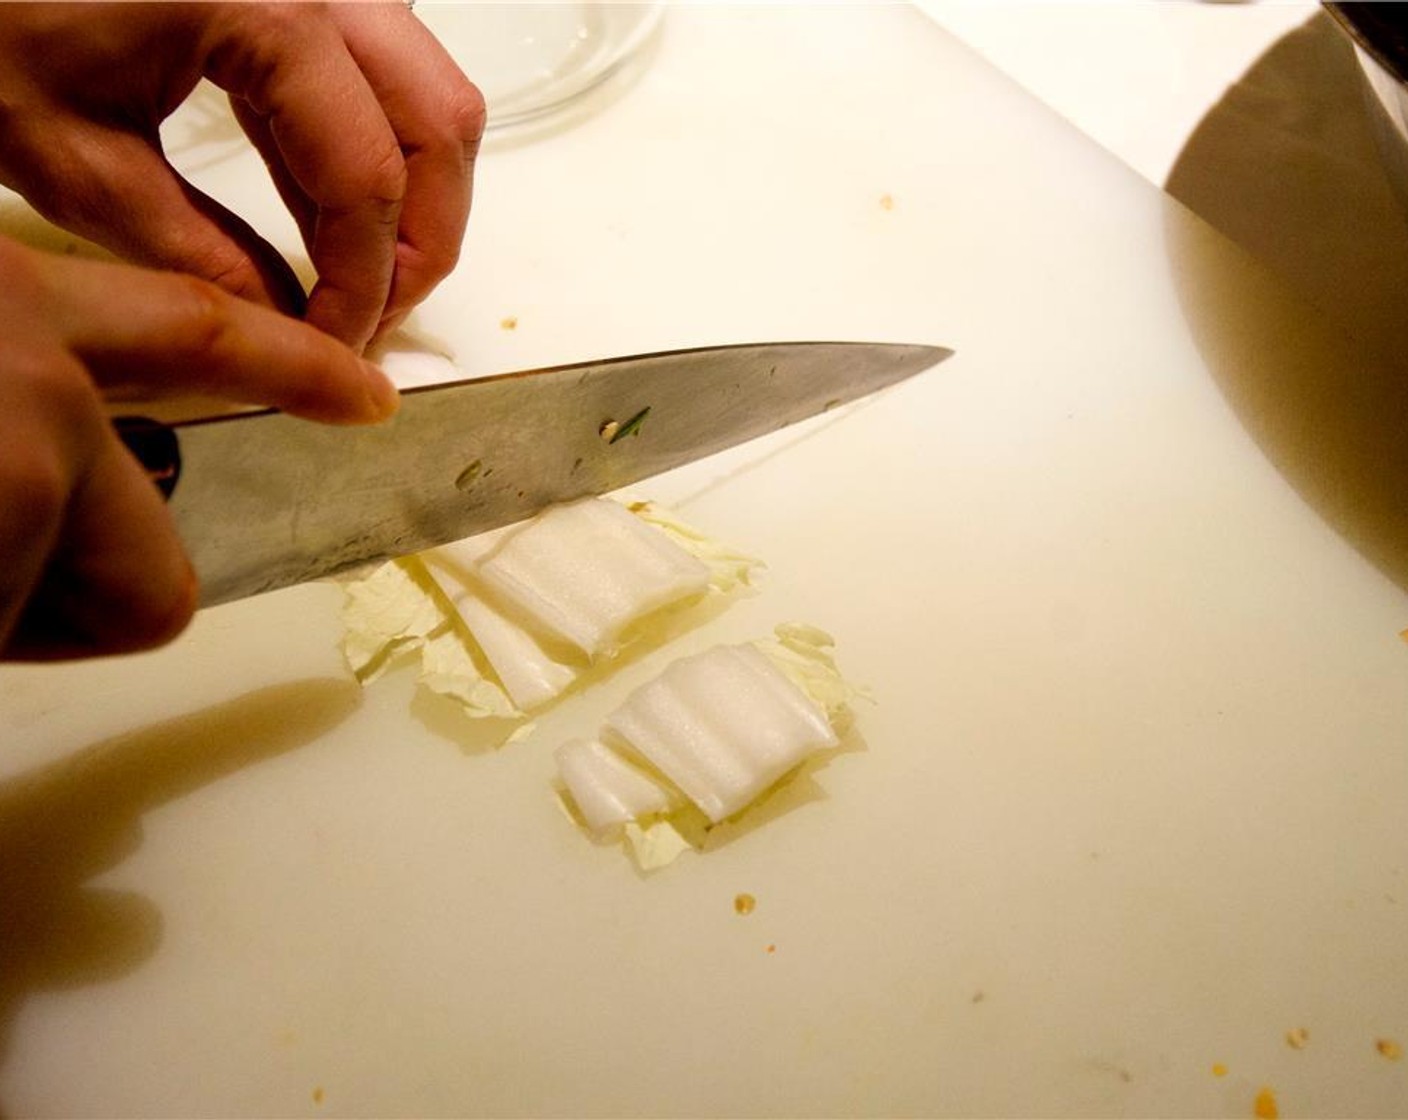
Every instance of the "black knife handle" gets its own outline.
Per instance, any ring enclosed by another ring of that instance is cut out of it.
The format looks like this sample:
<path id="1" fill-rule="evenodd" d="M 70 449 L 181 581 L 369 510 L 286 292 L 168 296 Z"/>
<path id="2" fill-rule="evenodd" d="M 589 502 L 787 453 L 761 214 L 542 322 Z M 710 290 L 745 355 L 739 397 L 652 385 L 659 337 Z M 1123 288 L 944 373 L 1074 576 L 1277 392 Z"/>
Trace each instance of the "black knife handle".
<path id="1" fill-rule="evenodd" d="M 175 431 L 157 421 L 139 416 L 119 416 L 112 421 L 118 436 L 138 461 L 165 498 L 170 498 L 180 477 L 181 464 L 179 443 Z"/>

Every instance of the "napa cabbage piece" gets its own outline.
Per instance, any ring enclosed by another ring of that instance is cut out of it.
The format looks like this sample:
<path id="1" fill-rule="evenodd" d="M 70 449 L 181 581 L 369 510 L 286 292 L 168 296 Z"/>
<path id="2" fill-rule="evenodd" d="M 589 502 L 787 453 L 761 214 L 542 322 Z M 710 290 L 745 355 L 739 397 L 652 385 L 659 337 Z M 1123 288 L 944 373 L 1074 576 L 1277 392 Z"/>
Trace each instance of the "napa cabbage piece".
<path id="1" fill-rule="evenodd" d="M 420 660 L 419 683 L 429 690 L 456 699 L 468 714 L 478 717 L 519 718 L 523 715 L 503 689 L 485 671 L 462 633 L 456 630 L 454 618 L 438 595 L 428 574 L 418 561 L 413 558 L 381 565 L 365 578 L 348 582 L 342 612 L 344 631 L 341 650 L 353 674 L 366 687 L 392 667 L 414 657 Z"/>
<path id="2" fill-rule="evenodd" d="M 715 824 L 738 812 L 815 750 L 838 745 L 824 711 L 753 645 L 720 646 L 672 664 L 662 674 L 635 691 L 604 723 L 609 734 L 625 743 L 690 798 Z"/>
<path id="3" fill-rule="evenodd" d="M 559 796 L 596 840 L 623 839 L 626 851 L 643 871 L 662 867 L 687 850 L 699 850 L 713 828 L 740 815 L 812 757 L 840 746 L 839 728 L 850 724 L 850 700 L 865 695 L 841 677 L 830 636 L 815 627 L 784 623 L 767 639 L 741 645 L 722 645 L 672 663 L 663 672 L 630 694 L 605 720 L 598 738 L 568 742 L 557 752 Z"/>
<path id="4" fill-rule="evenodd" d="M 630 500 L 625 508 L 642 520 L 658 529 L 681 548 L 706 565 L 709 570 L 709 584 L 714 591 L 729 592 L 741 587 L 754 585 L 758 574 L 765 566 L 762 562 L 722 542 L 716 541 L 680 519 L 670 510 L 651 501 Z"/>
<path id="5" fill-rule="evenodd" d="M 469 645 L 452 625 L 426 639 L 419 652 L 421 664 L 418 682 L 429 691 L 457 700 L 465 711 L 482 718 L 518 719 L 523 715 L 510 695 L 484 672 L 473 656 Z"/>
<path id="6" fill-rule="evenodd" d="M 654 871 L 669 865 L 686 852 L 695 848 L 689 837 L 670 819 L 659 819 L 645 824 L 635 821 L 627 822 L 623 827 L 623 839 L 626 849 L 634 863 L 643 872 Z"/>
<path id="7" fill-rule="evenodd" d="M 613 653 L 626 627 L 667 605 L 703 594 L 709 588 L 710 569 L 700 560 L 614 500 L 588 499 L 551 507 L 537 517 L 503 534 L 485 551 L 476 541 L 468 557 L 453 544 L 434 550 L 435 555 L 460 564 L 511 613 L 541 633 L 571 644 L 588 658 Z"/>
<path id="8" fill-rule="evenodd" d="M 870 690 L 852 683 L 841 673 L 833 652 L 836 641 L 828 632 L 810 624 L 789 622 L 776 626 L 773 637 L 755 641 L 754 645 L 792 682 L 824 710 L 829 724 L 839 733 L 844 733 L 853 718 L 855 701 L 872 701 Z"/>
<path id="9" fill-rule="evenodd" d="M 448 624 L 448 617 L 425 584 L 417 579 L 415 567 L 393 562 L 379 566 L 367 577 L 345 584 L 346 597 L 342 612 L 344 631 L 342 651 L 349 666 L 362 684 L 371 683 L 395 662 L 397 653 L 420 647 L 428 637 Z"/>
<path id="10" fill-rule="evenodd" d="M 608 837 L 628 823 L 656 817 L 678 807 L 680 800 L 677 795 L 598 740 L 577 738 L 563 743 L 553 752 L 557 768 L 563 781 L 572 792 L 572 802 L 586 828 L 598 837 Z"/>
<path id="11" fill-rule="evenodd" d="M 628 643 L 649 640 L 651 624 L 663 614 L 710 593 L 728 593 L 750 584 L 760 562 L 714 541 L 651 503 L 625 505 L 610 498 L 593 498 L 552 507 L 533 519 L 380 566 L 367 577 L 345 583 L 343 653 L 358 679 L 368 685 L 392 665 L 419 656 L 423 686 L 459 702 L 469 716 L 521 719 L 553 702 L 593 665 L 613 657 Z"/>
<path id="12" fill-rule="evenodd" d="M 443 558 L 433 553 L 422 558 L 431 577 L 444 594 L 467 631 L 470 644 L 477 646 L 513 704 L 523 713 L 541 707 L 557 697 L 578 678 L 579 667 L 557 660 L 533 631 L 515 622 L 475 589 L 474 577 L 463 569 L 446 564 Z"/>

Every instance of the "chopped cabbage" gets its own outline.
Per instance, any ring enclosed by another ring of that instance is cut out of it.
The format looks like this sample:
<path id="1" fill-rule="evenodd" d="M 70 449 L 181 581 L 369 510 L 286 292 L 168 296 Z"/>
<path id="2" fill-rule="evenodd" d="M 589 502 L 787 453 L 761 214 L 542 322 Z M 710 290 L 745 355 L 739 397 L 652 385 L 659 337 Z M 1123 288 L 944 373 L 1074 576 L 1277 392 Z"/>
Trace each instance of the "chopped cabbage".
<path id="1" fill-rule="evenodd" d="M 427 639 L 421 648 L 421 668 L 419 682 L 432 692 L 455 699 L 472 715 L 484 717 L 517 718 L 523 714 L 501 687 L 482 673 L 475 661 L 468 645 L 457 631 L 451 628 Z"/>
<path id="2" fill-rule="evenodd" d="M 342 615 L 345 630 L 341 649 L 351 669 L 364 684 L 376 679 L 393 662 L 398 651 L 419 646 L 432 633 L 447 625 L 450 620 L 428 589 L 418 582 L 412 567 L 393 562 L 382 565 L 365 578 L 346 584 L 346 599 Z"/>
<path id="3" fill-rule="evenodd" d="M 728 592 L 746 586 L 759 562 L 716 543 L 649 503 L 622 504 L 602 497 L 549 508 L 536 518 L 380 566 L 366 578 L 345 582 L 343 653 L 360 682 L 370 683 L 390 666 L 419 653 L 424 687 L 459 701 L 468 715 L 519 718 L 544 707 L 573 685 L 593 662 L 616 655 L 624 644 L 650 636 L 648 625 L 664 608 L 681 606 L 708 592 Z"/>
<path id="4" fill-rule="evenodd" d="M 432 553 L 425 556 L 428 572 L 444 593 L 510 698 L 521 712 L 541 707 L 563 692 L 578 677 L 578 669 L 553 658 L 531 631 L 517 624 L 494 607 L 476 588 L 473 575 L 463 569 L 452 568 L 440 557 Z"/>
<path id="5" fill-rule="evenodd" d="M 662 819 L 646 825 L 631 820 L 624 825 L 624 841 L 631 857 L 641 871 L 652 871 L 668 865 L 685 852 L 691 850 L 693 846 L 688 838 L 668 820 Z"/>
<path id="6" fill-rule="evenodd" d="M 765 566 L 759 560 L 713 539 L 682 521 L 672 512 L 652 502 L 638 500 L 629 502 L 627 508 L 639 518 L 661 530 L 674 542 L 706 565 L 710 572 L 709 584 L 713 590 L 727 592 L 741 586 L 752 586 L 755 571 Z"/>
<path id="7" fill-rule="evenodd" d="M 679 803 L 668 789 L 597 740 L 572 739 L 558 747 L 554 755 L 559 773 L 571 795 L 572 802 L 588 829 L 598 836 L 605 836 L 625 824 L 662 814 Z"/>
<path id="8" fill-rule="evenodd" d="M 722 646 L 673 663 L 658 677 L 635 691 L 606 721 L 606 730 L 626 743 L 680 789 L 715 823 L 735 814 L 815 750 L 835 746 L 838 740 L 822 709 L 752 645 Z"/>
<path id="9" fill-rule="evenodd" d="M 852 714 L 851 702 L 858 699 L 871 699 L 867 691 L 849 682 L 840 672 L 831 650 L 835 643 L 831 635 L 817 627 L 800 623 L 783 623 L 774 628 L 774 638 L 757 640 L 753 643 L 785 675 L 823 709 L 832 727 L 844 733 Z"/>
<path id="10" fill-rule="evenodd" d="M 578 648 L 588 658 L 611 652 L 626 627 L 660 608 L 703 593 L 709 586 L 710 568 L 614 500 L 588 499 L 549 508 L 532 520 L 512 528 L 489 549 L 466 564 L 478 581 L 524 621 Z"/>
<path id="11" fill-rule="evenodd" d="M 557 756 L 559 779 L 566 799 L 597 837 L 620 832 L 627 852 L 643 871 L 663 866 L 685 851 L 701 849 L 710 828 L 735 818 L 814 755 L 839 746 L 838 728 L 849 722 L 849 699 L 864 694 L 844 681 L 830 652 L 831 637 L 813 627 L 786 623 L 776 628 L 774 638 L 740 646 L 720 646 L 674 663 L 628 697 L 604 722 L 601 738 L 590 741 L 591 770 L 584 765 L 582 740 L 563 746 Z M 676 797 L 664 808 L 633 783 L 641 778 Z M 619 789 L 615 776 L 628 774 L 630 788 L 641 797 L 635 812 L 625 776 Z"/>

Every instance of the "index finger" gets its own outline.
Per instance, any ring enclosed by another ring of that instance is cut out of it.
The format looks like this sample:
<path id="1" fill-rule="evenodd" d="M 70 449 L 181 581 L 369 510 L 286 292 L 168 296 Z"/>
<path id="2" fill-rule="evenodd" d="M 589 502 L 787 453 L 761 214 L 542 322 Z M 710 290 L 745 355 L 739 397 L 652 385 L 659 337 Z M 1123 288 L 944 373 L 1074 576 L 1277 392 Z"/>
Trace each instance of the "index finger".
<path id="1" fill-rule="evenodd" d="M 368 423 L 386 419 L 397 409 L 398 393 L 383 373 L 333 337 L 305 323 L 237 297 L 205 281 L 183 274 L 150 271 L 117 264 L 52 258 L 48 294 L 54 320 L 71 350 L 83 360 L 93 378 L 108 395 L 137 392 L 165 396 L 200 394 L 240 403 L 266 405 L 306 418 L 336 423 Z"/>
<path id="2" fill-rule="evenodd" d="M 309 299 L 307 318 L 359 351 L 371 339 L 387 301 L 395 268 L 397 231 L 406 185 L 406 166 L 396 135 L 375 94 L 331 19 L 301 6 L 260 6 L 251 10 L 235 5 L 234 20 L 210 55 L 209 77 L 263 119 L 288 173 L 317 210 L 309 252 L 318 277 Z"/>

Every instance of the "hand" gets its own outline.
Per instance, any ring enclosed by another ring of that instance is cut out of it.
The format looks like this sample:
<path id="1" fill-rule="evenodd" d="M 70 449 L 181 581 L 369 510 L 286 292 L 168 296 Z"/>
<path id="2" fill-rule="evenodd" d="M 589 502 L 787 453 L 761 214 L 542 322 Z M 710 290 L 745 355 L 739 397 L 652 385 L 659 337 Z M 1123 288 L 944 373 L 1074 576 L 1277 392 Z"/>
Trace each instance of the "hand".
<path id="1" fill-rule="evenodd" d="M 455 266 L 468 215 L 474 161 L 484 123 L 484 99 L 403 3 L 156 3 L 8 3 L 0 24 L 0 181 L 20 192 L 48 219 L 140 264 L 191 272 L 248 299 L 296 314 L 303 312 L 303 292 L 288 264 L 245 221 L 184 181 L 164 159 L 158 127 L 205 76 L 226 91 L 239 124 L 266 161 L 276 187 L 297 222 L 318 278 L 306 306 L 306 320 L 359 350 L 391 330 Z"/>
<path id="2" fill-rule="evenodd" d="M 380 371 L 323 332 L 189 276 L 44 254 L 0 238 L 0 499 L 0 658 L 52 659 L 136 650 L 160 644 L 180 632 L 195 610 L 196 583 L 160 493 L 112 431 L 103 397 L 107 395 L 203 393 L 236 401 L 274 406 L 310 419 L 347 423 L 376 422 L 395 412 L 398 394 Z"/>

